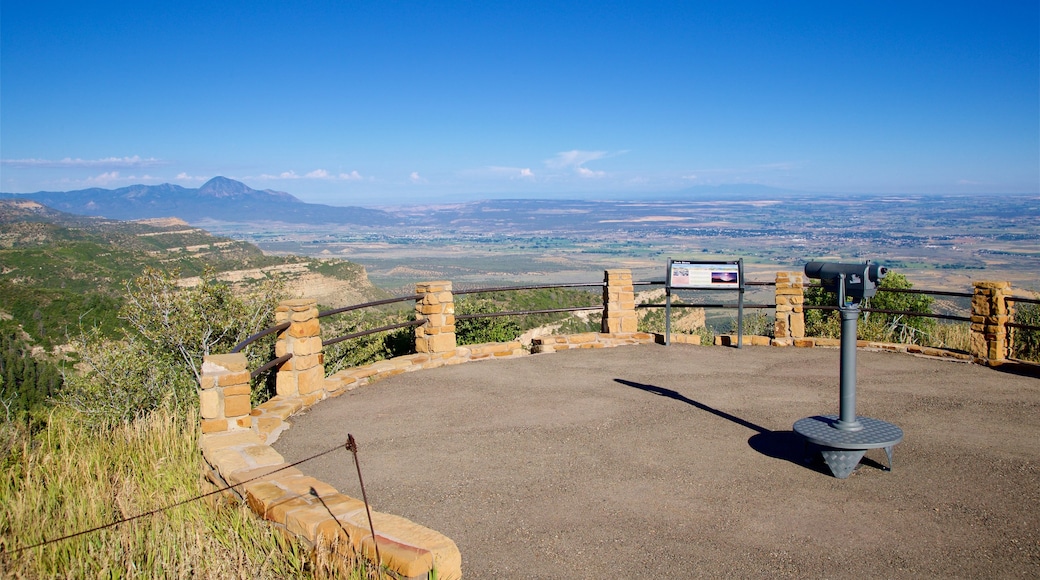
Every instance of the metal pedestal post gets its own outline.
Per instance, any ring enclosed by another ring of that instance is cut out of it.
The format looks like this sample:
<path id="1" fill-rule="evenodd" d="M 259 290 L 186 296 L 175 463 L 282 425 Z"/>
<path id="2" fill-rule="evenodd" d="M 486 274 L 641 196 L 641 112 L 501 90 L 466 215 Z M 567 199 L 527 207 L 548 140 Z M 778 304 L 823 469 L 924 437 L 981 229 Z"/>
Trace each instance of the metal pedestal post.
<path id="1" fill-rule="evenodd" d="M 893 447 L 903 440 L 903 432 L 899 427 L 881 420 L 856 416 L 856 357 L 857 325 L 860 309 L 856 302 L 845 303 L 843 279 L 839 294 L 841 321 L 840 401 L 840 415 L 813 416 L 801 419 L 794 424 L 793 430 L 805 438 L 807 445 L 813 446 L 813 451 L 818 450 L 833 475 L 840 479 L 847 478 L 857 466 L 868 449 L 882 448 L 886 451 L 890 471 L 892 467 Z"/>

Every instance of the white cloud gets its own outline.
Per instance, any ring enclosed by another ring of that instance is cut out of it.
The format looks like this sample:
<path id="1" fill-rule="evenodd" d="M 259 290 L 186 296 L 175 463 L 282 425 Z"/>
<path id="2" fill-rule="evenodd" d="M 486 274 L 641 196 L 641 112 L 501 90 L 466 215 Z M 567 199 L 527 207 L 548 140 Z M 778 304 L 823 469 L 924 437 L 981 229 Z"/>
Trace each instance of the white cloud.
<path id="1" fill-rule="evenodd" d="M 146 183 L 158 183 L 163 181 L 163 178 L 158 177 L 147 174 L 137 175 L 123 175 L 118 171 L 107 171 L 98 175 L 86 177 L 85 179 L 76 179 L 64 178 L 56 182 L 68 187 L 77 187 L 81 186 L 98 187 L 106 187 Z"/>
<path id="2" fill-rule="evenodd" d="M 420 175 L 416 170 L 410 173 L 409 179 L 414 183 L 426 183 L 426 180 L 420 176 Z"/>
<path id="3" fill-rule="evenodd" d="M 80 168 L 84 167 L 107 168 L 118 168 L 151 167 L 165 165 L 167 162 L 154 158 L 143 158 L 136 155 L 129 157 L 111 157 L 99 159 L 85 159 L 68 157 L 58 160 L 38 159 L 34 158 L 24 159 L 6 159 L 0 160 L 0 164 L 11 167 L 22 168 L 40 167 L 45 168 Z"/>
<path id="4" fill-rule="evenodd" d="M 560 169 L 571 167 L 580 167 L 586 163 L 607 157 L 608 153 L 604 151 L 592 151 L 572 150 L 557 153 L 556 156 L 545 161 L 546 165 L 551 168 Z"/>
<path id="5" fill-rule="evenodd" d="M 531 179 L 536 176 L 530 168 L 509 167 L 499 166 L 489 166 L 486 170 L 495 175 L 500 175 L 508 177 L 510 179 Z"/>
<path id="6" fill-rule="evenodd" d="M 94 177 L 87 178 L 86 182 L 90 184 L 99 185 L 107 185 L 114 182 L 120 181 L 119 171 L 113 171 L 111 172 L 106 172 Z"/>
<path id="7" fill-rule="evenodd" d="M 261 174 L 258 179 L 269 180 L 292 180 L 305 179 L 328 180 L 359 181 L 365 178 L 356 170 L 346 173 L 333 174 L 325 169 L 319 168 L 300 175 L 293 170 L 285 171 L 277 175 L 267 174 Z"/>
<path id="8" fill-rule="evenodd" d="M 184 172 L 180 172 L 175 178 L 176 181 L 203 182 L 207 181 L 209 178 L 202 176 L 192 176 Z"/>
<path id="9" fill-rule="evenodd" d="M 554 157 L 545 160 L 545 164 L 549 169 L 564 170 L 571 170 L 581 178 L 601 178 L 607 175 L 606 171 L 588 169 L 585 164 L 595 161 L 627 153 L 627 150 L 612 153 L 605 151 L 572 150 L 557 153 Z"/>

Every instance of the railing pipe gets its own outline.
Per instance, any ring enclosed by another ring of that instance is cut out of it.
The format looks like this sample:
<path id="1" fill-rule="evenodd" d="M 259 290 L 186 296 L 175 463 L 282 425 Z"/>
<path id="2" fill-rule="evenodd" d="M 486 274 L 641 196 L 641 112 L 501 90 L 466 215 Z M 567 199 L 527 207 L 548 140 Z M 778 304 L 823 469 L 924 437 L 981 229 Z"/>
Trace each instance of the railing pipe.
<path id="1" fill-rule="evenodd" d="M 1040 304 L 1040 299 L 1034 299 L 1022 297 L 1007 296 L 1004 301 L 1011 302 L 1019 302 L 1033 304 Z"/>
<path id="2" fill-rule="evenodd" d="M 582 282 L 575 283 L 541 284 L 480 288 L 454 291 L 454 295 L 560 288 L 601 288 L 605 286 L 605 282 Z M 484 318 L 601 310 L 602 306 L 579 307 L 455 315 L 457 320 Z M 414 295 L 395 297 L 332 309 L 318 313 L 319 318 L 367 308 L 421 299 L 423 295 Z M 324 341 L 322 346 L 327 346 L 351 339 L 402 328 L 418 326 L 424 323 L 425 319 L 420 319 L 350 334 Z M 945 314 L 899 311 L 884 309 L 861 308 L 862 312 L 871 312 L 967 322 L 971 321 L 970 317 Z M 973 298 L 973 293 L 918 289 L 882 288 L 878 291 L 962 298 Z M 246 346 L 267 335 L 287 329 L 290 323 L 286 322 L 266 329 L 248 337 L 232 349 L 233 353 L 241 352 Z M 676 308 L 707 308 L 734 309 L 740 306 L 732 304 L 672 304 Z M 291 353 L 269 362 L 250 374 L 252 378 L 268 370 L 291 359 Z M 1008 296 L 1005 301 L 1040 305 L 1040 299 Z M 806 310 L 839 310 L 838 306 L 814 305 L 805 304 L 801 306 Z M 633 286 L 666 285 L 666 280 L 632 281 Z M 1018 323 L 1008 322 L 1006 327 L 1040 331 L 1040 327 Z M 744 285 L 761 287 L 776 286 L 775 281 L 747 281 Z M 756 309 L 774 309 L 776 304 L 745 304 L 743 308 Z M 664 308 L 664 304 L 636 304 L 635 308 Z M 821 283 L 808 283 L 805 287 L 822 287 Z"/>
<path id="3" fill-rule="evenodd" d="M 355 310 L 407 301 L 415 301 L 421 299 L 423 295 L 417 295 L 402 296 L 343 307 L 318 313 L 318 318 L 329 316 Z"/>
<path id="4" fill-rule="evenodd" d="M 878 287 L 877 290 L 881 292 L 886 292 L 912 294 L 921 294 L 939 296 L 971 298 L 975 295 L 971 293 L 931 290 L 904 288 L 892 288 Z"/>
<path id="5" fill-rule="evenodd" d="M 944 314 L 901 311 L 883 309 L 861 308 L 861 312 L 872 312 L 888 314 L 904 315 L 918 317 L 934 318 L 965 322 L 970 322 L 972 318 L 963 316 Z M 809 305 L 805 304 L 802 309 L 809 310 L 822 310 L 835 311 L 840 309 L 837 306 L 831 305 Z"/>
<path id="6" fill-rule="evenodd" d="M 411 321 L 385 326 L 374 329 L 349 334 L 323 341 L 322 346 L 324 347 L 351 339 L 396 329 L 410 327 L 418 326 L 426 322 L 425 318 Z"/>
<path id="7" fill-rule="evenodd" d="M 270 327 L 248 337 L 234 347 L 231 351 L 231 353 L 237 353 L 253 342 L 267 335 L 287 329 L 290 325 L 289 321 L 284 323 Z"/>
<path id="8" fill-rule="evenodd" d="M 485 313 L 459 314 L 455 316 L 456 320 L 463 320 L 479 318 L 485 318 L 505 316 L 530 315 L 537 314 L 545 314 L 566 312 L 589 311 L 595 310 L 600 311 L 604 310 L 602 306 L 587 306 L 585 307 L 579 307 L 550 309 L 523 311 L 516 311 Z"/>
<path id="9" fill-rule="evenodd" d="M 699 303 L 695 304 L 683 303 L 677 304 L 673 303 L 670 308 L 709 308 L 732 309 L 740 308 L 739 304 L 703 304 Z M 744 304 L 742 308 L 755 309 L 772 309 L 776 307 L 776 304 Z M 637 304 L 635 308 L 665 308 L 666 304 Z"/>
<path id="10" fill-rule="evenodd" d="M 287 353 L 287 354 L 272 360 L 250 373 L 250 380 L 255 378 L 264 372 L 293 358 L 293 353 Z"/>
<path id="11" fill-rule="evenodd" d="M 587 283 L 563 283 L 557 284 L 535 285 L 506 286 L 502 287 L 481 288 L 465 290 L 454 290 L 452 294 L 457 295 L 494 292 L 524 290 L 561 288 L 582 287 L 598 287 L 603 288 L 604 282 L 589 282 Z"/>
<path id="12" fill-rule="evenodd" d="M 882 292 L 886 292 L 912 294 L 921 294 L 939 296 L 970 298 L 974 297 L 973 293 L 934 290 L 904 288 L 888 288 L 878 286 L 877 291 Z M 816 282 L 805 284 L 805 288 L 822 288 L 823 284 Z"/>

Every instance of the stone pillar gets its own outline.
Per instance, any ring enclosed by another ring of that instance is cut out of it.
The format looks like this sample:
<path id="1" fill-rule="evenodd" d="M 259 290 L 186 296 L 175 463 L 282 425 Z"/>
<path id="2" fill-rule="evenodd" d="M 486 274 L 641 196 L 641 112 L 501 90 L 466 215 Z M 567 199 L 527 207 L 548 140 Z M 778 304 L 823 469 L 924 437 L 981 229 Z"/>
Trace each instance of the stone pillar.
<path id="1" fill-rule="evenodd" d="M 454 352 L 457 347 L 455 328 L 455 312 L 451 281 L 436 281 L 416 284 L 416 293 L 422 296 L 416 301 L 415 310 L 417 319 L 426 318 L 426 323 L 415 328 L 415 348 L 418 353 L 439 353 Z"/>
<path id="2" fill-rule="evenodd" d="M 241 353 L 204 356 L 200 380 L 200 404 L 201 426 L 203 434 L 250 428 L 251 396 L 250 376 L 245 355 Z"/>
<path id="3" fill-rule="evenodd" d="M 631 271 L 627 269 L 605 270 L 604 278 L 605 284 L 603 292 L 603 298 L 604 308 L 601 325 L 601 332 L 613 334 L 637 332 L 638 319 L 635 310 L 635 302 Z"/>
<path id="4" fill-rule="evenodd" d="M 804 280 L 802 272 L 777 272 L 775 282 L 775 312 L 774 335 L 775 339 L 799 339 L 805 337 L 805 327 L 803 306 L 804 300 Z"/>
<path id="5" fill-rule="evenodd" d="M 293 357 L 279 367 L 276 377 L 276 391 L 279 396 L 288 397 L 301 396 L 312 400 L 306 403 L 311 404 L 324 396 L 324 383 L 325 375 L 323 361 L 322 341 L 316 300 L 310 299 L 281 300 L 275 312 L 275 324 L 290 322 L 290 327 L 279 334 L 275 349 L 277 358 L 292 352 Z"/>
<path id="6" fill-rule="evenodd" d="M 1010 336 L 1007 325 L 1013 314 L 1005 298 L 1011 295 L 1011 284 L 1005 281 L 979 281 L 973 283 L 974 293 L 972 304 L 970 332 L 970 352 L 977 362 L 994 366 L 1002 364 L 1010 354 Z"/>

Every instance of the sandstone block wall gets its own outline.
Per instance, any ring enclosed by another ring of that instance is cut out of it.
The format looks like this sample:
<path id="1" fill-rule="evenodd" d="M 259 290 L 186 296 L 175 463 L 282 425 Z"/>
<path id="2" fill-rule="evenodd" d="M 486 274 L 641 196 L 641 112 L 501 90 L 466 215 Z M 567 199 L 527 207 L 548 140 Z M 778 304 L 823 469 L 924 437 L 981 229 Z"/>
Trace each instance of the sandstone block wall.
<path id="1" fill-rule="evenodd" d="M 604 310 L 601 325 L 602 332 L 608 334 L 616 334 L 633 333 L 637 332 L 638 318 L 635 311 L 635 297 L 631 271 L 627 269 L 606 270 L 604 277 L 605 284 L 603 294 Z"/>
<path id="2" fill-rule="evenodd" d="M 415 304 L 415 311 L 417 319 L 425 319 L 425 323 L 415 328 L 415 350 L 420 353 L 442 353 L 454 351 L 457 345 L 456 337 L 454 300 L 452 292 L 452 284 L 449 280 L 417 284 L 415 293 L 422 296 Z"/>
<path id="3" fill-rule="evenodd" d="M 1005 298 L 1011 295 L 1011 286 L 1009 282 L 999 281 L 979 281 L 973 283 L 974 293 L 972 301 L 970 348 L 971 353 L 977 362 L 994 366 L 1004 363 L 1010 354 L 1010 334 L 1006 325 L 1013 319 L 1013 311 Z"/>
<path id="4" fill-rule="evenodd" d="M 788 339 L 783 341 L 793 345 L 794 339 L 805 338 L 805 327 L 803 306 L 804 302 L 804 275 L 799 272 L 777 272 L 775 280 L 775 304 L 774 339 Z"/>
<path id="5" fill-rule="evenodd" d="M 204 357 L 200 382 L 200 404 L 201 428 L 203 433 L 209 433 L 240 430 L 252 428 L 249 416 L 251 409 L 251 380 L 245 355 L 240 353 L 212 355 Z"/>
<path id="6" fill-rule="evenodd" d="M 532 353 L 536 354 L 551 353 L 564 350 L 596 348 L 606 348 L 636 344 L 642 344 L 654 342 L 655 338 L 652 334 L 638 332 L 622 333 L 597 333 L 592 332 L 568 335 L 555 335 L 544 337 L 532 338 Z"/>
<path id="7" fill-rule="evenodd" d="M 324 374 L 322 341 L 316 301 L 309 299 L 283 300 L 275 310 L 275 324 L 288 322 L 290 326 L 279 334 L 275 348 L 277 357 L 289 353 L 294 356 L 287 362 L 280 366 L 276 376 L 276 392 L 280 395 L 289 397 L 298 395 L 310 398 L 316 401 L 323 397 Z"/>

